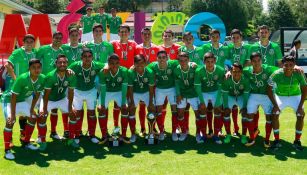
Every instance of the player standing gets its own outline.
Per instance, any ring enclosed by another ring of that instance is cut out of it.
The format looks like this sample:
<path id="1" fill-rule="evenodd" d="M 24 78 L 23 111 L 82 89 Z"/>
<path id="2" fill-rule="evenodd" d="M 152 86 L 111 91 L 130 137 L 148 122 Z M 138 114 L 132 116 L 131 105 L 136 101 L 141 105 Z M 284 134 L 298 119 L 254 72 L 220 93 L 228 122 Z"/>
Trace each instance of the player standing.
<path id="1" fill-rule="evenodd" d="M 110 30 L 110 41 L 118 40 L 120 36 L 118 35 L 120 26 L 122 25 L 122 21 L 121 17 L 120 17 L 116 15 L 117 11 L 115 8 L 112 8 L 111 11 L 111 16 L 109 18 L 108 22 L 108 26 Z"/>
<path id="2" fill-rule="evenodd" d="M 81 27 L 83 27 L 81 39 L 81 42 L 85 42 L 92 41 L 93 39 L 92 32 L 92 28 L 95 22 L 95 20 L 93 16 L 92 17 L 92 12 L 93 8 L 91 7 L 87 7 L 86 10 L 86 15 L 83 15 L 81 18 L 80 23 Z"/>
<path id="3" fill-rule="evenodd" d="M 76 61 L 80 61 L 81 59 L 81 55 L 83 46 L 80 42 L 79 44 L 80 35 L 79 30 L 76 28 L 72 28 L 70 29 L 69 30 L 69 39 L 70 43 L 66 44 L 64 44 L 60 47 L 62 48 L 64 52 L 67 57 L 68 61 L 68 66 L 75 62 Z"/>
<path id="4" fill-rule="evenodd" d="M 101 25 L 102 25 L 103 31 L 102 39 L 103 41 L 107 41 L 107 32 L 106 34 L 107 23 L 110 17 L 106 12 L 105 14 L 105 10 L 103 6 L 99 7 L 98 10 L 99 14 L 95 15 L 94 18 L 95 22 Z"/>

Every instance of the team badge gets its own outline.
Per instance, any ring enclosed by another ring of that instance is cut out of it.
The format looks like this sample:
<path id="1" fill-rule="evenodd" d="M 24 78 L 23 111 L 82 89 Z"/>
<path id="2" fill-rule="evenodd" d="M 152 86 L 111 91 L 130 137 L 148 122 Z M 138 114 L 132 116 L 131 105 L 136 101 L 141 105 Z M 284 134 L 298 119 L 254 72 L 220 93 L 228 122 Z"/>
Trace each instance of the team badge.
<path id="1" fill-rule="evenodd" d="M 56 86 L 58 86 L 58 83 L 53 84 Z"/>
<path id="2" fill-rule="evenodd" d="M 122 80 L 121 76 L 120 78 L 119 76 L 117 79 L 117 82 L 121 82 Z"/>
<path id="3" fill-rule="evenodd" d="M 224 51 L 221 51 L 219 55 L 222 56 L 226 55 L 225 54 Z"/>
<path id="4" fill-rule="evenodd" d="M 129 46 L 128 49 L 131 50 L 132 50 L 132 46 Z"/>
<path id="5" fill-rule="evenodd" d="M 68 86 L 68 81 L 64 81 L 63 86 Z"/>
<path id="6" fill-rule="evenodd" d="M 143 80 L 145 84 L 146 83 L 148 82 L 148 78 L 144 78 Z"/>
<path id="7" fill-rule="evenodd" d="M 155 51 L 153 50 L 152 49 L 151 54 L 155 54 Z"/>
<path id="8" fill-rule="evenodd" d="M 171 54 L 174 54 L 175 52 L 172 48 L 170 51 Z"/>
<path id="9" fill-rule="evenodd" d="M 96 74 L 95 70 L 92 70 L 91 72 L 91 76 L 94 76 Z"/>
<path id="10" fill-rule="evenodd" d="M 197 58 L 199 58 L 199 54 L 196 53 L 194 57 Z"/>
<path id="11" fill-rule="evenodd" d="M 246 54 L 246 49 L 243 49 L 241 54 Z"/>
<path id="12" fill-rule="evenodd" d="M 274 49 L 270 49 L 269 52 L 270 55 L 274 55 Z"/>
<path id="13" fill-rule="evenodd" d="M 167 69 L 167 74 L 171 74 L 172 72 L 172 70 L 171 69 Z"/>
<path id="14" fill-rule="evenodd" d="M 240 85 L 239 88 L 241 90 L 243 90 L 244 86 L 243 88 L 243 85 Z"/>
<path id="15" fill-rule="evenodd" d="M 218 75 L 214 75 L 213 79 L 216 80 L 218 80 Z"/>
<path id="16" fill-rule="evenodd" d="M 39 83 L 36 87 L 36 89 L 39 89 L 41 86 Z"/>
<path id="17" fill-rule="evenodd" d="M 262 77 L 263 80 L 267 79 L 267 75 L 265 74 L 263 74 Z"/>
<path id="18" fill-rule="evenodd" d="M 82 74 L 80 73 L 77 75 L 82 76 Z"/>

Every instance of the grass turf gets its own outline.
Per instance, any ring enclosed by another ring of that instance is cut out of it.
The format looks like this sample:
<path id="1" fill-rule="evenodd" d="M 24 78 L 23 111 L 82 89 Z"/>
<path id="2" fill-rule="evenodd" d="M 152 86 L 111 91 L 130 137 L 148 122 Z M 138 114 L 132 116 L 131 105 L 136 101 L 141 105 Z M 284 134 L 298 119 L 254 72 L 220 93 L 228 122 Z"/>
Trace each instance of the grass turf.
<path id="1" fill-rule="evenodd" d="M 250 147 L 246 147 L 240 144 L 240 138 L 233 137 L 231 144 L 215 145 L 210 138 L 205 144 L 196 144 L 195 139 L 195 125 L 193 113 L 190 110 L 190 134 L 188 138 L 185 142 L 172 142 L 170 133 L 168 133 L 165 141 L 156 145 L 145 145 L 143 138 L 139 138 L 135 144 L 125 145 L 114 148 L 109 148 L 105 146 L 92 144 L 87 138 L 81 138 L 81 150 L 75 150 L 65 145 L 64 142 L 56 141 L 52 141 L 49 137 L 50 124 L 48 119 L 48 131 L 47 135 L 48 149 L 44 152 L 35 152 L 24 149 L 20 147 L 19 139 L 18 122 L 15 124 L 13 136 L 14 148 L 16 159 L 12 161 L 7 160 L 3 158 L 0 159 L 0 174 L 6 175 L 11 174 L 76 174 L 152 174 L 254 174 L 307 174 L 307 148 L 303 151 L 296 151 L 292 148 L 292 144 L 294 137 L 295 116 L 291 109 L 287 109 L 281 113 L 280 119 L 281 123 L 280 134 L 282 141 L 282 148 L 276 151 L 266 150 L 263 146 L 263 137 L 265 133 L 264 127 L 265 121 L 261 110 L 259 125 L 261 133 L 258 137 L 254 146 Z M 168 110 L 166 122 L 166 131 L 170 131 L 171 127 L 170 110 Z M 60 116 L 57 128 L 58 134 L 63 134 L 63 129 Z M 109 118 L 109 132 L 113 130 L 112 123 L 112 115 Z M 97 124 L 96 132 L 97 136 L 101 136 L 99 125 Z M 1 138 L 0 149 L 3 150 L 3 137 L 1 133 Z M 307 144 L 306 139 L 303 134 L 302 139 L 302 145 Z M 3 115 L 0 124 L 2 132 L 4 125 Z M 83 131 L 86 131 L 87 127 L 86 120 L 84 120 Z M 37 131 L 35 131 L 32 138 L 37 138 Z M 139 124 L 137 119 L 137 127 L 139 130 Z M 305 103 L 305 110 L 307 107 L 307 103 Z M 1 157 L 5 154 L 2 151 Z"/>

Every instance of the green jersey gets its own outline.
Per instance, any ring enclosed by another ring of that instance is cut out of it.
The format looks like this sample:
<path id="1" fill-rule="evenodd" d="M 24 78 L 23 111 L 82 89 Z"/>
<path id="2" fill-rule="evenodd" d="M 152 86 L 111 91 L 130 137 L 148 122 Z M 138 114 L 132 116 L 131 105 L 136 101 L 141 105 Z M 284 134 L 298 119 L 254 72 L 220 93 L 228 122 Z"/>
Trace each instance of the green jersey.
<path id="1" fill-rule="evenodd" d="M 76 79 L 74 75 L 67 77 L 66 75 L 62 78 L 61 79 L 57 73 L 57 69 L 55 69 L 47 74 L 45 80 L 45 89 L 49 89 L 51 90 L 48 100 L 53 101 L 58 101 L 66 97 L 66 93 L 67 87 L 74 89 L 76 86 Z"/>
<path id="2" fill-rule="evenodd" d="M 92 64 L 90 68 L 86 69 L 85 70 L 82 66 L 82 61 L 79 61 L 75 62 L 71 65 L 68 67 L 73 71 L 74 71 L 76 78 L 76 83 L 77 81 L 76 88 L 77 90 L 86 91 L 93 89 L 95 86 L 95 80 L 96 76 L 104 66 L 104 64 L 96 61 L 92 61 Z"/>
<path id="3" fill-rule="evenodd" d="M 12 64 L 14 68 L 14 72 L 16 76 L 17 77 L 22 74 L 28 71 L 29 69 L 29 60 L 33 58 L 36 58 L 36 52 L 38 52 L 34 49 L 33 48 L 31 52 L 26 52 L 24 48 L 25 47 L 21 47 L 21 48 L 14 50 L 13 52 L 8 59 L 8 62 Z"/>
<path id="4" fill-rule="evenodd" d="M 133 88 L 133 92 L 138 93 L 144 93 L 149 91 L 149 86 L 153 86 L 155 85 L 154 78 L 154 74 L 152 70 L 148 68 L 145 68 L 144 73 L 143 75 L 138 74 L 135 70 L 131 70 L 131 68 L 128 72 L 128 86 L 132 86 Z"/>
<path id="5" fill-rule="evenodd" d="M 212 43 L 209 43 L 202 46 L 202 47 L 204 51 L 204 53 L 211 52 L 216 56 L 216 65 L 223 67 L 224 67 L 225 63 L 224 65 L 225 60 L 229 59 L 229 50 L 227 46 L 223 46 L 221 43 L 219 46 L 219 48 L 214 48 L 212 45 Z"/>
<path id="6" fill-rule="evenodd" d="M 101 62 L 102 63 L 106 63 L 109 56 L 114 53 L 113 46 L 112 44 L 106 41 L 104 41 L 99 44 L 97 44 L 93 42 L 90 42 L 85 46 L 91 49 L 93 53 L 93 58 L 97 61 Z"/>
<path id="7" fill-rule="evenodd" d="M 175 80 L 173 75 L 173 71 L 176 66 L 178 65 L 178 61 L 176 60 L 168 60 L 166 69 L 160 69 L 157 61 L 155 62 L 150 63 L 148 66 L 153 72 L 155 76 L 155 81 L 156 87 L 162 89 L 166 89 L 171 88 L 175 86 Z"/>
<path id="8" fill-rule="evenodd" d="M 102 25 L 103 27 L 103 32 L 106 33 L 106 28 L 108 19 L 110 18 L 108 14 L 104 13 L 105 14 L 96 14 L 94 17 L 95 22 Z"/>
<path id="9" fill-rule="evenodd" d="M 42 65 L 42 74 L 46 75 L 48 73 L 54 69 L 55 69 L 55 62 L 59 54 L 64 54 L 64 52 L 61 47 L 57 50 L 53 49 L 51 45 L 46 45 L 39 48 L 39 49 L 37 53 L 37 58 L 41 61 Z"/>
<path id="10" fill-rule="evenodd" d="M 119 27 L 122 23 L 122 21 L 121 17 L 118 16 L 114 17 L 111 16 L 111 18 L 110 16 L 108 22 L 109 26 L 111 35 L 112 34 L 118 34 L 119 28 Z"/>
<path id="11" fill-rule="evenodd" d="M 81 59 L 81 57 L 83 46 L 80 42 L 78 45 L 79 46 L 73 47 L 69 45 L 71 44 L 66 44 L 62 45 L 61 49 L 62 48 L 64 52 L 64 53 L 66 56 L 68 60 L 68 65 L 70 65 L 74 62 L 76 61 L 80 61 Z"/>
<path id="12" fill-rule="evenodd" d="M 195 81 L 194 82 L 195 86 L 201 86 L 201 91 L 205 93 L 206 92 L 212 92 L 217 91 L 220 87 L 222 82 L 223 82 L 225 75 L 225 71 L 222 67 L 215 65 L 213 72 L 208 72 L 205 67 L 199 68 L 196 71 Z"/>
<path id="13" fill-rule="evenodd" d="M 225 108 L 229 108 L 228 103 L 228 96 L 238 97 L 243 95 L 243 108 L 245 108 L 247 104 L 249 94 L 250 90 L 250 83 L 247 78 L 246 79 L 242 73 L 241 79 L 237 82 L 236 83 L 233 79 L 233 77 L 231 77 L 223 81 L 222 85 L 223 103 L 223 104 Z"/>
<path id="14" fill-rule="evenodd" d="M 177 66 L 174 70 L 175 84 L 176 90 L 176 94 L 177 96 L 181 96 L 185 98 L 192 98 L 197 97 L 197 94 L 195 93 L 194 84 L 194 79 L 195 75 L 196 67 L 192 68 L 191 63 L 189 63 L 189 68 L 186 72 L 182 70 L 180 65 Z"/>
<path id="15" fill-rule="evenodd" d="M 269 79 L 268 83 L 270 84 L 268 85 L 275 87 L 275 93 L 280 96 L 294 96 L 301 95 L 301 86 L 305 86 L 307 85 L 306 80 L 304 73 L 297 72 L 293 72 L 291 76 L 285 76 L 283 69 L 279 69 L 273 73 Z"/>
<path id="16" fill-rule="evenodd" d="M 250 59 L 248 54 L 249 54 L 250 45 L 248 44 L 244 44 L 243 42 L 243 45 L 237 48 L 233 43 L 232 43 L 228 45 L 229 51 L 229 58 L 232 64 L 235 62 L 239 62 L 243 67 L 245 65 L 246 61 L 249 61 Z"/>
<path id="17" fill-rule="evenodd" d="M 128 86 L 128 77 L 127 72 L 128 72 L 127 68 L 120 66 L 118 69 L 117 73 L 114 75 L 112 75 L 110 71 L 105 75 L 106 89 L 107 92 L 117 92 L 122 91 L 122 85 Z"/>
<path id="18" fill-rule="evenodd" d="M 271 42 L 265 47 L 260 44 L 260 42 L 258 42 L 254 44 L 250 47 L 250 50 L 248 56 L 249 57 L 253 52 L 257 52 L 261 54 L 262 59 L 262 63 L 271 66 L 276 66 L 278 61 L 281 61 L 282 57 L 282 54 L 279 45 L 275 43 Z"/>
<path id="19" fill-rule="evenodd" d="M 12 79 L 10 79 L 8 83 L 9 85 L 3 93 L 1 97 L 1 102 L 6 103 L 10 103 L 11 99 L 11 90 L 13 83 L 14 85 L 14 80 Z"/>
<path id="20" fill-rule="evenodd" d="M 251 66 L 244 68 L 243 73 L 248 80 L 249 80 L 251 87 L 251 92 L 249 93 L 258 94 L 267 94 L 267 87 L 268 83 L 267 83 L 270 76 L 274 71 L 278 69 L 277 67 L 269 66 L 265 64 L 262 65 L 262 70 L 261 72 L 256 74 L 256 73 L 253 72 L 253 67 Z"/>
<path id="21" fill-rule="evenodd" d="M 80 21 L 82 24 L 83 30 L 83 34 L 89 33 L 92 32 L 92 28 L 94 23 L 95 23 L 94 17 L 92 16 L 83 15 L 81 18 L 81 21 Z"/>
<path id="22" fill-rule="evenodd" d="M 190 62 L 194 62 L 195 63 L 199 66 L 203 66 L 204 65 L 203 60 L 203 58 L 205 53 L 202 47 L 194 47 L 194 49 L 192 50 L 188 50 L 186 46 L 181 46 L 179 49 L 180 52 L 183 52 L 188 53 L 190 61 Z"/>
<path id="23" fill-rule="evenodd" d="M 33 81 L 30 77 L 30 72 L 25 72 L 27 73 L 22 74 L 17 78 L 12 87 L 12 93 L 16 94 L 17 96 L 17 102 L 22 102 L 24 101 L 34 93 L 38 92 L 42 92 L 44 88 L 45 76 L 41 74 L 39 76 L 37 80 L 35 81 Z"/>

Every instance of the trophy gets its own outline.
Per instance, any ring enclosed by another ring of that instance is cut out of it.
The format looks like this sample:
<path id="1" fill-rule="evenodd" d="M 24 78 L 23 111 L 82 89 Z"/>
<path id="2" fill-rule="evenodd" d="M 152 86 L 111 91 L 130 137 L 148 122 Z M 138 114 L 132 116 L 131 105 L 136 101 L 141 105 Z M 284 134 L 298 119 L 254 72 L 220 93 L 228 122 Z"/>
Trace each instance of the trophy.
<path id="1" fill-rule="evenodd" d="M 155 115 L 152 113 L 148 113 L 147 116 L 148 121 L 149 131 L 147 135 L 146 137 L 145 135 L 145 144 L 151 145 L 156 144 L 158 143 L 158 139 L 156 137 L 154 133 L 153 128 L 155 121 Z"/>
<path id="2" fill-rule="evenodd" d="M 121 144 L 120 137 L 120 127 L 115 127 L 112 133 L 110 138 L 109 139 L 109 146 L 114 147 L 116 147 L 120 145 Z"/>

